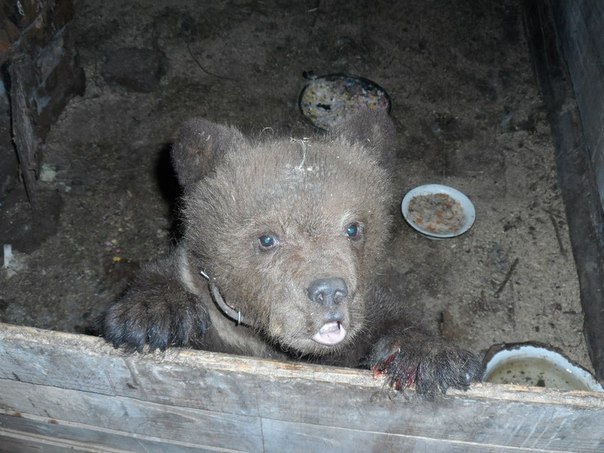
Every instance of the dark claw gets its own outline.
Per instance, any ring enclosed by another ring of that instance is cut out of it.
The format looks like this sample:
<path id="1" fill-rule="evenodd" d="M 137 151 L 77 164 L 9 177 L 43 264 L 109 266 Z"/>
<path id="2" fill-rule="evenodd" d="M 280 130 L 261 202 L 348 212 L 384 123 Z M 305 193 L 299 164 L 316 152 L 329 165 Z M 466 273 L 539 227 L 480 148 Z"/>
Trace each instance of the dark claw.
<path id="1" fill-rule="evenodd" d="M 130 352 L 137 351 L 142 352 L 146 343 L 151 351 L 158 349 L 162 351 L 172 346 L 185 346 L 196 336 L 201 336 L 207 328 L 209 320 L 205 308 L 196 300 L 194 296 L 181 290 L 170 292 L 170 299 L 155 291 L 133 291 L 128 293 L 109 308 L 103 317 L 101 330 L 104 337 L 116 348 L 123 347 L 125 351 Z M 174 309 L 174 304 L 178 306 L 179 310 Z"/>

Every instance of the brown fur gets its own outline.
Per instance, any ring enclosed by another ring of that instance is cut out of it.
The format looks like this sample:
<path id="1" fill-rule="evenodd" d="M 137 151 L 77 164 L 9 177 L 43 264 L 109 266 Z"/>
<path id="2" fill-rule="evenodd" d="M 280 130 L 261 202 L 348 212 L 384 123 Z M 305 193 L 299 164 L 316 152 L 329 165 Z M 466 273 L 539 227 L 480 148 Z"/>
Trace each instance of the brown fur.
<path id="1" fill-rule="evenodd" d="M 140 350 L 146 342 L 153 348 L 186 345 L 218 351 L 268 357 L 303 358 L 328 363 L 356 366 L 363 364 L 390 375 L 394 387 L 400 388 L 415 382 L 419 391 L 428 395 L 451 386 L 464 388 L 481 373 L 475 356 L 410 328 L 414 323 L 404 309 L 406 303 L 386 296 L 373 282 L 387 246 L 391 221 L 389 176 L 381 164 L 393 150 L 394 128 L 386 114 L 363 112 L 338 126 L 332 136 L 300 140 L 287 138 L 263 140 L 246 139 L 237 129 L 195 118 L 183 126 L 173 149 L 173 162 L 185 191 L 183 213 L 184 239 L 171 256 L 146 268 L 124 297 L 108 309 L 104 322 L 104 335 L 115 345 Z M 210 295 L 204 274 L 209 277 L 226 303 L 242 313 L 248 326 L 238 325 L 221 310 Z M 329 345 L 319 331 L 328 324 L 347 333 L 337 344 Z"/>

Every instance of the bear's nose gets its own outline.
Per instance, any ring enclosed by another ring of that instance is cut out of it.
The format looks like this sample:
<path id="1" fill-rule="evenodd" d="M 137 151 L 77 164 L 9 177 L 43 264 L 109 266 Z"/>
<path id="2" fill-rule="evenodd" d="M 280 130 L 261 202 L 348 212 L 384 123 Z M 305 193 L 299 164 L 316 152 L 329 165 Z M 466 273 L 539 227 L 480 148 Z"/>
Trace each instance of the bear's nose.
<path id="1" fill-rule="evenodd" d="M 309 299 L 323 306 L 331 306 L 340 304 L 345 299 L 348 294 L 347 286 L 344 280 L 340 278 L 325 278 L 313 280 L 307 290 L 307 292 Z"/>

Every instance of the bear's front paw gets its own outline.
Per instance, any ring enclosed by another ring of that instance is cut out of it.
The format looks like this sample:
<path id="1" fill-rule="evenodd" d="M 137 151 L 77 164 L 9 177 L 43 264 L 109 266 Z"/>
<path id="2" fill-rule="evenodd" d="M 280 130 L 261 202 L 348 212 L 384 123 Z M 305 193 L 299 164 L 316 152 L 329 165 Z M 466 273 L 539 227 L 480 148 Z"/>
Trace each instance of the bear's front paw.
<path id="1" fill-rule="evenodd" d="M 438 393 L 444 394 L 449 387 L 466 390 L 472 382 L 480 381 L 482 374 L 482 365 L 476 356 L 471 352 L 447 345 L 437 340 L 421 341 L 417 344 L 408 345 L 387 341 L 382 341 L 376 345 L 370 359 L 370 367 L 376 375 L 386 374 L 389 383 L 395 390 L 402 390 L 413 384 L 419 394 L 431 399 Z"/>
<path id="2" fill-rule="evenodd" d="M 167 294 L 157 290 L 153 291 L 138 291 L 127 294 L 111 306 L 106 312 L 102 321 L 102 335 L 117 348 L 122 346 L 128 351 L 142 351 L 146 343 L 151 351 L 157 349 L 164 350 L 170 346 L 183 346 L 189 344 L 195 335 L 201 335 L 207 328 L 207 314 L 204 308 L 198 305 L 192 295 L 177 293 Z"/>

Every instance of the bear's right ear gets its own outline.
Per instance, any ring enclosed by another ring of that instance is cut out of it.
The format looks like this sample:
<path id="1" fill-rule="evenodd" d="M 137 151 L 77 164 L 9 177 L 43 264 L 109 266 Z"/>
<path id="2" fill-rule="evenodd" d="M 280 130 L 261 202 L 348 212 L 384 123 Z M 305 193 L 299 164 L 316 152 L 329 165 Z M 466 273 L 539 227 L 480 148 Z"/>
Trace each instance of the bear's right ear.
<path id="1" fill-rule="evenodd" d="M 171 152 L 173 165 L 177 173 L 180 184 L 186 190 L 194 183 L 200 180 L 211 172 L 225 152 L 234 147 L 245 145 L 247 141 L 241 132 L 236 128 L 214 123 L 201 118 L 196 118 L 186 121 L 178 133 Z"/>

